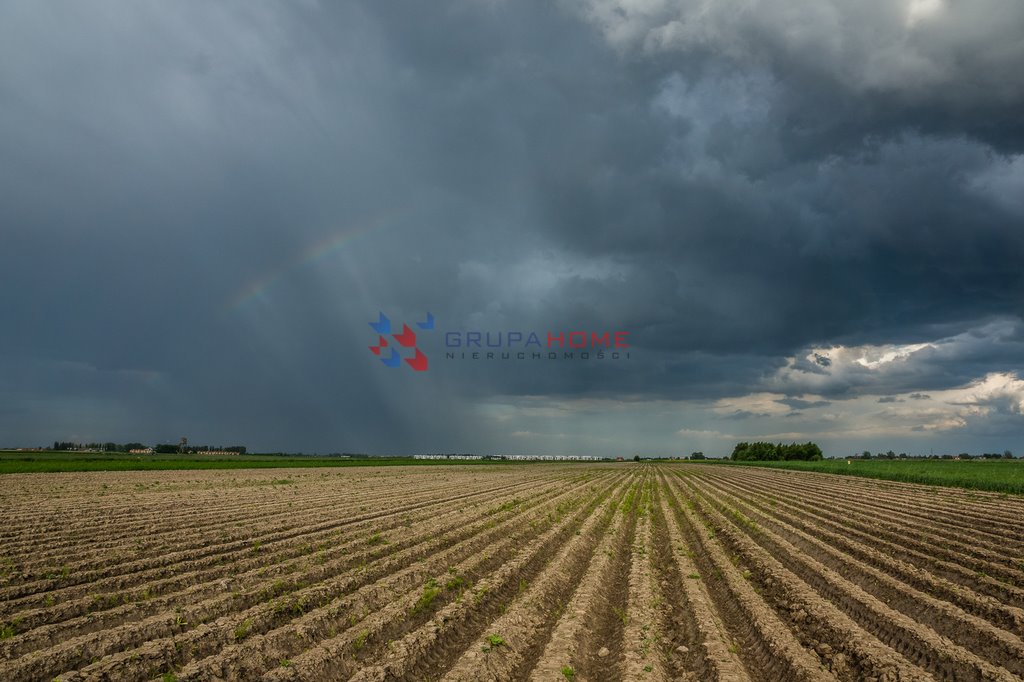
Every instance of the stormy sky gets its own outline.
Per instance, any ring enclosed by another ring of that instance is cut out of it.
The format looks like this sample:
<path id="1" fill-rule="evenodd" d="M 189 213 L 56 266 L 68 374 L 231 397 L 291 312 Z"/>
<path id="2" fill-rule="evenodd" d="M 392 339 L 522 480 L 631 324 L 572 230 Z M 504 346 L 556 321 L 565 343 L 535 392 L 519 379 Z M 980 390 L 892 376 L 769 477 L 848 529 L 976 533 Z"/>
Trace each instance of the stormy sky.
<path id="1" fill-rule="evenodd" d="M 815 440 L 831 455 L 892 449 L 909 453 L 1024 450 L 1024 4 L 1016 0 L 622 0 L 395 2 L 10 1 L 0 13 L 0 446 L 35 446 L 56 440 L 239 443 L 259 451 L 561 453 L 611 455 L 727 454 L 737 440 Z M 629 332 L 629 358 L 447 359 L 446 332 Z M 430 368 L 389 367 L 370 351 L 379 312 L 415 330 Z M 415 328 L 429 310 L 435 329 Z"/>

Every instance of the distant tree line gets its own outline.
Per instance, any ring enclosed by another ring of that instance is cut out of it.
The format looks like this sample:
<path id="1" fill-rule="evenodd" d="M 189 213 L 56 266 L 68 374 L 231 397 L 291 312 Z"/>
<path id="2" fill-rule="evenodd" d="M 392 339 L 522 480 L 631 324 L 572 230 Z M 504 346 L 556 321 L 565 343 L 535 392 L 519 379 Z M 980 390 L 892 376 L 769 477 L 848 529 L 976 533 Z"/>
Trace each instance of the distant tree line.
<path id="1" fill-rule="evenodd" d="M 150 447 L 142 443 L 134 442 L 120 444 L 112 442 L 100 443 L 81 443 L 62 441 L 54 441 L 52 449 L 56 451 L 94 451 L 127 453 L 133 450 L 144 450 Z M 154 453 L 167 454 L 217 452 L 231 452 L 239 454 L 245 454 L 247 450 L 246 446 L 239 445 L 226 447 L 201 445 L 196 447 L 191 445 L 183 447 L 178 444 L 159 444 L 152 447 Z"/>
<path id="2" fill-rule="evenodd" d="M 107 452 L 120 452 L 125 453 L 135 449 L 144 449 L 148 447 L 145 444 L 139 443 L 130 443 L 120 444 L 112 442 L 100 443 L 82 443 L 62 441 L 54 441 L 52 450 L 59 451 L 78 451 L 87 450 Z"/>
<path id="3" fill-rule="evenodd" d="M 983 453 L 977 456 L 964 452 L 958 454 L 924 455 L 908 455 L 904 452 L 897 454 L 891 450 L 874 454 L 867 450 L 858 455 L 852 457 L 859 459 L 940 459 L 948 460 L 955 459 L 969 460 L 970 459 L 1015 459 L 1012 451 L 1006 450 L 1001 453 Z"/>
<path id="4" fill-rule="evenodd" d="M 808 442 L 803 444 L 793 443 L 789 444 L 764 442 L 740 442 L 735 447 L 731 455 L 731 459 L 737 461 L 790 461 L 797 460 L 810 461 L 823 459 L 823 454 L 821 448 L 813 442 Z"/>

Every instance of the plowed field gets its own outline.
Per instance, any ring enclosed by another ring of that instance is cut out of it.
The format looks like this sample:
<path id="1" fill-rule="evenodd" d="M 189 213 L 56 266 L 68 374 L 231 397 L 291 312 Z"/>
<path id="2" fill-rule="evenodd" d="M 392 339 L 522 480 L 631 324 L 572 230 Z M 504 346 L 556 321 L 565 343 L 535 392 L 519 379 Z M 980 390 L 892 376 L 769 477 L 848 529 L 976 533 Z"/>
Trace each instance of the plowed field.
<path id="1" fill-rule="evenodd" d="M 0 498 L 5 518 L 0 536 L 0 680 L 652 680 L 1022 680 L 1024 670 L 1024 499 L 993 494 L 803 472 L 737 467 L 623 464 L 29 474 L 4 475 Z"/>

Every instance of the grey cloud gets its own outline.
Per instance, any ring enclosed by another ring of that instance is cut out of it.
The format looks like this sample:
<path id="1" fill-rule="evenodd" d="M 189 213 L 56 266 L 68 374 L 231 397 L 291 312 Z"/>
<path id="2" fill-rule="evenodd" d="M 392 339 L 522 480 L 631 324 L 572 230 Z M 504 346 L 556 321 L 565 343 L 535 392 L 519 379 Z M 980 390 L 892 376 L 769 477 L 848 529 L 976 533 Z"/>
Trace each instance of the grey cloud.
<path id="1" fill-rule="evenodd" d="M 0 152 L 8 162 L 0 168 L 0 252 L 1 322 L 19 333 L 0 335 L 0 434 L 30 444 L 86 432 L 126 439 L 208 433 L 211 440 L 249 439 L 255 448 L 383 450 L 500 447 L 498 432 L 474 418 L 476 404 L 499 396 L 693 401 L 699 405 L 757 390 L 774 391 L 806 417 L 842 397 L 936 391 L 1024 365 L 1024 233 L 1018 192 L 1024 136 L 1017 5 L 990 0 L 905 22 L 890 3 L 792 2 L 760 3 L 746 14 L 718 4 L 693 23 L 694 3 L 653 3 L 645 14 L 612 3 L 396 4 L 93 3 L 53 13 L 37 2 L 11 2 L 0 11 Z M 369 352 L 370 322 L 381 310 L 402 321 L 433 311 L 444 328 L 630 330 L 631 358 L 619 365 L 445 363 L 438 337 L 422 336 L 434 364 L 426 377 L 384 369 Z M 935 342 L 892 370 L 874 371 L 835 359 L 834 349 Z M 571 433 L 550 424 L 524 424 L 507 432 Z M 798 42 L 786 37 L 787 16 L 804 29 Z"/>
<path id="2" fill-rule="evenodd" d="M 987 0 L 967 6 L 935 0 L 920 0 L 909 3 L 789 0 L 740 6 L 732 1 L 711 6 L 692 0 L 635 5 L 623 2 L 580 2 L 576 7 L 602 30 L 607 40 L 620 48 L 649 52 L 680 52 L 744 62 L 768 62 L 781 71 L 824 77 L 860 93 L 895 92 L 910 100 L 930 98 L 951 103 L 976 100 L 1006 101 L 1024 94 L 1013 74 L 1024 54 L 1014 30 L 1024 19 L 1020 6 L 1008 0 Z M 970 55 L 957 59 L 954 54 Z"/>
<path id="3" fill-rule="evenodd" d="M 1013 371 L 1024 362 L 1024 347 L 1016 336 L 1017 329 L 1024 325 L 1020 320 L 1008 318 L 981 321 L 945 338 L 913 339 L 916 343 L 887 346 L 837 346 L 828 351 L 834 363 L 826 369 L 806 360 L 817 350 L 803 348 L 782 368 L 759 385 L 766 390 L 780 391 L 790 395 L 809 393 L 829 397 L 875 395 L 887 402 L 897 394 L 907 394 L 907 400 L 930 400 L 925 390 L 940 390 L 963 386 L 991 372 Z M 885 361 L 887 353 L 893 357 Z"/>

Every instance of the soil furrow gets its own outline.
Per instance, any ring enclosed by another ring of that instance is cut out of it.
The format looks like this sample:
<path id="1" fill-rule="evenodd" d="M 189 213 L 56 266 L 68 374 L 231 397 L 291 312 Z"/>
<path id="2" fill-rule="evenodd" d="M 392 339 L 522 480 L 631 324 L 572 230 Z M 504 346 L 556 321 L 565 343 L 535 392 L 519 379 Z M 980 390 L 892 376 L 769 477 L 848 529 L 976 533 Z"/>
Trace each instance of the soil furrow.
<path id="1" fill-rule="evenodd" d="M 693 553 L 693 559 L 698 571 L 691 579 L 703 580 L 736 645 L 729 652 L 738 654 L 748 671 L 772 680 L 813 680 L 836 679 L 823 666 L 816 653 L 804 648 L 791 629 L 765 601 L 749 581 L 749 575 L 737 567 L 728 557 L 712 529 L 700 523 L 688 500 L 682 502 L 675 484 L 669 483 L 666 487 L 675 518 L 679 523 L 687 550 Z"/>
<path id="2" fill-rule="evenodd" d="M 292 667 L 273 670 L 265 677 L 269 680 L 345 678 L 365 667 L 359 674 L 366 679 L 410 680 L 437 679 L 454 663 L 457 657 L 480 638 L 488 626 L 520 591 L 523 580 L 527 586 L 548 565 L 560 546 L 577 532 L 585 536 L 600 519 L 593 510 L 610 496 L 614 499 L 627 483 L 620 479 L 613 490 L 593 495 L 585 507 L 561 524 L 534 536 L 524 548 L 488 573 L 474 580 L 472 588 L 463 599 L 453 600 L 437 611 L 427 623 L 391 643 L 384 652 L 379 642 L 380 662 L 374 664 L 371 659 L 362 663 L 345 660 L 345 654 L 351 652 L 353 643 L 361 634 L 350 631 L 295 659 Z"/>
<path id="3" fill-rule="evenodd" d="M 794 527 L 765 515 L 725 492 L 719 492 L 722 503 L 718 510 L 735 509 L 759 526 L 777 535 L 804 554 L 810 556 L 892 608 L 897 609 L 918 623 L 926 625 L 934 631 L 996 665 L 1001 666 L 1017 675 L 1024 673 L 1024 646 L 1019 637 L 994 627 L 982 619 L 971 616 L 953 605 L 931 597 L 914 589 L 882 572 L 844 554 Z"/>
<path id="4" fill-rule="evenodd" d="M 823 633 L 831 636 L 833 649 L 838 648 L 879 670 L 896 672 L 900 675 L 912 675 L 916 665 L 940 678 L 954 678 L 960 680 L 999 680 L 1012 679 L 1008 672 L 990 664 L 884 604 L 851 582 L 764 528 L 753 528 L 748 521 L 721 514 L 710 501 L 697 504 L 726 542 L 754 568 L 767 592 L 773 590 L 791 602 L 796 601 L 803 606 L 811 622 L 816 622 Z M 869 642 L 853 644 L 851 640 L 837 637 L 836 627 L 849 633 L 864 629 L 888 647 L 888 651 Z M 896 661 L 890 654 L 898 651 L 905 659 Z M 711 495 L 705 490 L 700 490 L 700 496 Z"/>

